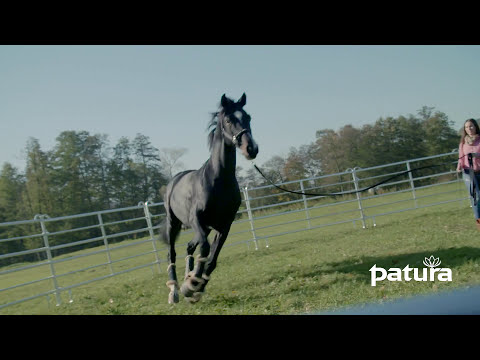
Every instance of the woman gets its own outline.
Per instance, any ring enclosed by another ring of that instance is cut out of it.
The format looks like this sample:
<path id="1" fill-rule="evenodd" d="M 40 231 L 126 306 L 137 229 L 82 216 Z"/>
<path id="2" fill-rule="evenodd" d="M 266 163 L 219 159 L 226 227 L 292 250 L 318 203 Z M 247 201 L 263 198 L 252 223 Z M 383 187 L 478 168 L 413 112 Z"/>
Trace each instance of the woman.
<path id="1" fill-rule="evenodd" d="M 480 180 L 480 129 L 476 119 L 467 119 L 464 124 L 463 130 L 459 146 L 459 158 L 457 168 L 457 172 L 463 172 L 463 178 L 469 192 L 472 206 L 476 223 L 477 229 L 480 230 L 480 190 L 479 186 Z M 474 176 L 469 172 L 473 171 L 473 175 Z M 473 154 L 470 158 L 469 154 Z"/>

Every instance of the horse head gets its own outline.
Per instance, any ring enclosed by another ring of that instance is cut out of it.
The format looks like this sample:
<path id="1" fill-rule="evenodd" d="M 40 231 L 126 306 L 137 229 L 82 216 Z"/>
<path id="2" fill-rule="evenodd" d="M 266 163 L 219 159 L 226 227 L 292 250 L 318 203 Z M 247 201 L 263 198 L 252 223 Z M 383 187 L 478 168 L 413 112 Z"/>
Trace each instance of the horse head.
<path id="1" fill-rule="evenodd" d="M 258 153 L 258 146 L 253 138 L 250 125 L 251 117 L 243 108 L 246 103 L 246 95 L 244 92 L 240 99 L 236 102 L 228 98 L 223 93 L 221 100 L 222 111 L 219 114 L 219 120 L 221 123 L 221 129 L 228 145 L 238 147 L 247 160 L 255 159 Z"/>

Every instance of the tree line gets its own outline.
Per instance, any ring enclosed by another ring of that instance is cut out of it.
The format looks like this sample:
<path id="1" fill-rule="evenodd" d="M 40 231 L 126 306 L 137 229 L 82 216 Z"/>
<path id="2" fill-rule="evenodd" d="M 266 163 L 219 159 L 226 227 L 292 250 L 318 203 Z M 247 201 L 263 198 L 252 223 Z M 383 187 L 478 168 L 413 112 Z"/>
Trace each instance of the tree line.
<path id="1" fill-rule="evenodd" d="M 38 140 L 32 137 L 28 141 L 25 148 L 26 165 L 24 173 L 7 162 L 0 168 L 0 223 L 19 220 L 32 219 L 37 214 L 46 214 L 53 217 L 92 212 L 100 210 L 129 207 L 145 201 L 163 202 L 163 190 L 168 181 L 178 170 L 182 170 L 180 159 L 187 149 L 157 149 L 146 135 L 138 134 L 132 139 L 123 137 L 111 148 L 107 134 L 91 134 L 87 131 L 64 131 L 59 134 L 52 150 L 42 150 Z M 296 148 L 292 147 L 286 156 L 274 156 L 261 165 L 264 172 L 273 182 L 282 182 L 341 172 L 356 166 L 363 168 L 448 152 L 458 147 L 459 135 L 445 113 L 425 106 L 414 115 L 380 118 L 376 122 L 358 128 L 350 124 L 337 130 L 323 129 L 316 131 L 314 142 Z M 238 167 L 237 177 L 241 186 L 253 187 L 268 184 L 253 168 L 242 172 Z M 11 241 L 0 243 L 0 254 L 31 248 L 39 245 Z M 21 236 L 29 231 L 0 227 L 0 239 Z M 99 236 L 99 229 L 92 229 L 89 237 Z M 297 195 L 283 194 L 284 200 Z M 118 231 L 122 231 L 122 225 L 118 225 Z M 86 220 L 84 226 L 92 225 Z M 265 201 L 280 201 L 274 198 Z M 123 214 L 116 214 L 121 219 Z"/>
<path id="2" fill-rule="evenodd" d="M 7 161 L 0 170 L 0 223 L 21 220 L 33 219 L 36 214 L 46 214 L 51 217 L 55 217 L 92 212 L 100 210 L 129 207 L 145 201 L 162 202 L 162 189 L 180 163 L 179 159 L 187 149 L 157 149 L 146 135 L 138 134 L 132 139 L 123 136 L 112 148 L 109 143 L 108 136 L 104 134 L 91 134 L 87 131 L 64 131 L 57 136 L 54 148 L 47 151 L 42 150 L 37 138 L 30 137 L 25 147 L 26 167 L 23 173 Z M 39 246 L 40 238 L 36 242 L 22 241 L 0 242 L 0 253 L 28 250 Z M 31 233 L 39 233 L 38 229 L 33 232 L 25 225 L 15 227 L 0 227 L 0 239 L 10 238 Z M 93 226 L 94 218 L 86 218 L 77 222 L 76 226 Z M 92 229 L 89 234 L 77 235 L 94 237 L 100 236 L 99 229 Z M 123 214 L 119 213 L 113 220 L 122 220 Z M 49 232 L 55 231 L 55 224 L 50 224 Z M 119 223 L 115 231 L 125 231 Z M 74 224 L 61 224 L 67 228 L 72 228 Z M 69 238 L 74 240 L 76 234 L 72 233 Z"/>
<path id="3" fill-rule="evenodd" d="M 404 116 L 380 118 L 374 123 L 356 127 L 350 124 L 344 126 L 335 131 L 331 129 L 323 129 L 316 131 L 314 142 L 296 148 L 292 147 L 286 156 L 274 156 L 262 165 L 264 174 L 274 182 L 283 182 L 344 172 L 349 168 L 359 167 L 365 168 L 444 153 L 450 152 L 458 147 L 460 137 L 459 132 L 453 128 L 454 124 L 445 113 L 438 111 L 433 107 L 423 106 L 415 115 L 411 114 Z M 254 169 L 249 169 L 241 180 L 250 187 L 268 184 Z M 282 200 L 292 199 L 297 195 L 283 194 Z M 379 175 L 381 170 L 368 172 L 370 176 Z M 329 189 L 330 192 L 346 190 L 339 187 Z M 316 185 L 321 185 L 320 181 L 316 181 Z M 277 198 L 270 201 L 278 201 Z M 403 167 L 401 171 L 407 170 Z"/>
<path id="4" fill-rule="evenodd" d="M 138 134 L 132 141 L 123 136 L 113 148 L 109 148 L 108 135 L 92 134 L 86 131 L 64 131 L 56 139 L 56 144 L 52 150 L 43 152 L 37 139 L 30 137 L 25 148 L 26 158 L 26 166 L 24 174 L 7 162 L 3 165 L 0 175 L 0 222 L 32 218 L 36 214 L 47 214 L 52 217 L 89 212 L 106 209 L 131 206 L 145 200 L 161 201 L 160 189 L 167 181 L 161 165 L 159 150 L 153 146 L 147 136 Z"/>

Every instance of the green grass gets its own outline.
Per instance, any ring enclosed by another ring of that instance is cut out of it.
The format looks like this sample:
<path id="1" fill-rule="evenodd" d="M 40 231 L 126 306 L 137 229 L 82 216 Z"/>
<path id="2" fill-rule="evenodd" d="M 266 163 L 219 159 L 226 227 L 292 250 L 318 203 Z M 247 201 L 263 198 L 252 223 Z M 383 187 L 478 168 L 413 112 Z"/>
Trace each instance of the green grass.
<path id="1" fill-rule="evenodd" d="M 52 295 L 49 306 L 45 297 L 1 309 L 0 314 L 293 314 L 333 310 L 348 305 L 371 302 L 382 302 L 400 297 L 437 292 L 480 283 L 480 234 L 475 228 L 472 211 L 465 200 L 376 218 L 376 228 L 369 219 L 367 229 L 362 229 L 360 224 L 347 223 L 274 237 L 268 239 L 269 248 L 265 247 L 265 239 L 260 240 L 258 252 L 244 244 L 224 247 L 205 294 L 200 302 L 192 305 L 182 300 L 176 305 L 167 305 L 166 264 L 161 263 L 161 274 L 156 267 L 142 269 L 72 289 L 73 302 L 68 304 L 68 293 L 62 293 L 63 305 L 56 307 Z M 442 266 L 452 268 L 453 282 L 379 282 L 376 287 L 371 287 L 369 269 L 375 264 L 379 267 L 423 267 L 422 260 L 431 255 L 441 258 Z M 41 275 L 48 276 L 50 270 L 47 266 L 0 277 L 0 289 Z M 58 274 L 106 261 L 106 255 L 99 254 L 57 264 Z M 60 278 L 60 287 L 110 273 L 108 267 L 103 266 Z M 15 296 L 26 296 L 51 289 L 51 280 L 46 280 L 27 289 L 15 289 Z M 153 248 L 151 242 L 117 250 L 113 253 L 116 259 Z M 306 213 L 301 212 L 257 221 L 258 226 L 304 218 Z M 299 222 L 258 231 L 258 237 L 303 227 L 306 223 Z M 115 271 L 155 260 L 152 254 L 113 265 Z M 328 211 L 333 212 L 356 207 L 356 203 L 338 205 L 338 209 L 320 208 L 311 211 L 311 216 L 318 216 Z M 184 271 L 183 247 L 178 247 L 177 273 L 181 279 Z M 414 201 L 407 201 L 395 205 L 384 205 L 390 211 L 412 206 Z M 379 198 L 366 201 L 364 206 L 377 205 L 386 199 Z M 447 195 L 437 195 L 431 202 L 449 199 Z M 239 242 L 240 236 L 231 236 L 226 243 Z M 399 199 L 412 199 L 409 193 L 396 195 Z M 426 189 L 418 192 L 419 196 L 438 190 Z M 367 215 L 379 214 L 381 208 L 375 207 Z M 249 223 L 242 223 L 235 229 L 249 229 Z M 323 218 L 319 218 L 313 226 L 328 222 Z M 447 185 L 445 189 L 458 189 L 458 185 Z M 179 243 L 185 242 L 190 236 L 183 235 Z M 6 296 L 14 296 L 0 293 L 3 303 Z M 88 253 L 94 249 L 76 253 Z M 165 252 L 160 257 L 165 261 Z"/>

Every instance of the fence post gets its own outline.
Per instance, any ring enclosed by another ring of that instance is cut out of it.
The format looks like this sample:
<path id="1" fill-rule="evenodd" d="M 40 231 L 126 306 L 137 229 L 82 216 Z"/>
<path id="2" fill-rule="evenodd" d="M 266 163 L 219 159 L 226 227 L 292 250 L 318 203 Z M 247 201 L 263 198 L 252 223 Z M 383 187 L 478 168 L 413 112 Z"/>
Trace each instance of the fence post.
<path id="1" fill-rule="evenodd" d="M 153 227 L 151 217 L 152 216 L 150 212 L 148 207 L 149 205 L 149 201 L 148 201 L 144 203 L 140 202 L 138 206 L 143 205 L 146 220 L 150 236 L 152 241 L 152 245 L 154 250 L 156 262 L 155 260 L 155 264 L 156 263 L 158 267 L 159 273 L 161 273 L 160 260 L 158 256 L 158 253 L 156 245 L 156 240 L 154 236 Z"/>
<path id="2" fill-rule="evenodd" d="M 362 205 L 358 182 L 359 179 L 356 174 L 356 169 L 360 169 L 358 167 L 354 167 L 356 168 L 351 169 L 354 183 L 358 205 L 360 212 L 362 220 L 362 226 L 364 230 L 366 228 L 366 224 L 365 217 Z"/>
<path id="3" fill-rule="evenodd" d="M 411 171 L 410 162 L 408 161 L 407 160 L 406 164 L 408 172 L 410 183 L 411 186 L 414 203 L 415 208 L 418 208 L 417 200 L 416 195 L 415 189 L 412 172 Z"/>
<path id="4" fill-rule="evenodd" d="M 49 244 L 48 236 L 48 232 L 44 220 L 50 217 L 44 214 L 38 214 L 34 216 L 34 220 L 39 220 L 40 222 L 44 244 L 46 251 L 47 257 L 51 272 L 52 276 L 53 285 L 54 285 L 56 301 L 58 307 L 61 303 L 60 288 L 57 281 L 54 265 L 52 260 L 52 256 Z"/>
<path id="5" fill-rule="evenodd" d="M 106 232 L 104 226 L 103 220 L 100 212 L 97 215 L 104 243 L 105 247 L 107 251 L 107 258 L 111 274 L 115 273 L 113 271 L 113 270 L 110 253 L 108 242 L 108 240 L 106 236 Z"/>
<path id="6" fill-rule="evenodd" d="M 248 186 L 246 186 L 243 190 L 244 197 L 248 215 L 250 223 L 251 229 L 252 234 L 255 245 L 255 250 L 258 250 L 258 242 L 256 236 L 254 225 L 253 217 L 250 205 L 250 201 L 248 193 Z"/>
<path id="7" fill-rule="evenodd" d="M 308 209 L 307 198 L 305 194 L 305 188 L 304 190 L 303 180 L 301 180 L 300 183 L 300 188 L 302 193 L 303 193 L 302 197 L 303 197 L 304 206 L 306 214 L 306 216 L 308 224 L 307 229 L 311 229 L 311 224 L 309 211 Z"/>

